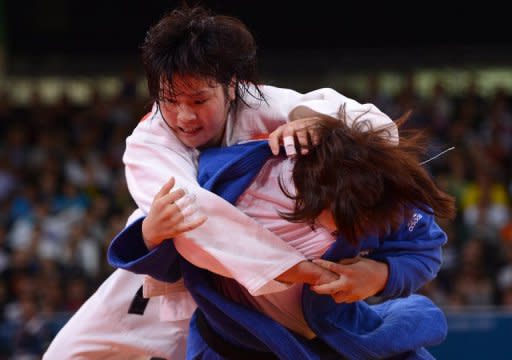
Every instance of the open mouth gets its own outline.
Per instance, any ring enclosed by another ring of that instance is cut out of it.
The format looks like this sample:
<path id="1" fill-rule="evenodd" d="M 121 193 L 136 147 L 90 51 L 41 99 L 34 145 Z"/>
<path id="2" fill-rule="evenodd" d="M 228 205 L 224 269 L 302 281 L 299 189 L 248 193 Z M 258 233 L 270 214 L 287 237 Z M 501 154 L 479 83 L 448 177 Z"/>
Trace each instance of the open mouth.
<path id="1" fill-rule="evenodd" d="M 180 132 L 181 132 L 187 135 L 195 135 L 200 132 L 201 128 L 202 127 L 186 128 L 179 127 Z"/>

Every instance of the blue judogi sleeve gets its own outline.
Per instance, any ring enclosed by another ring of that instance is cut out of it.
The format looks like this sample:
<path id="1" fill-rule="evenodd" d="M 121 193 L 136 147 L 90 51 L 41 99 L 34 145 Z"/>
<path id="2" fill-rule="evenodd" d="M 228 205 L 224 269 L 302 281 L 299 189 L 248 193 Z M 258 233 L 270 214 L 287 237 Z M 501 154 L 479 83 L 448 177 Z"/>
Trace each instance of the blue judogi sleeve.
<path id="1" fill-rule="evenodd" d="M 407 296 L 415 292 L 426 283 L 436 277 L 441 265 L 441 249 L 447 240 L 447 236 L 437 224 L 432 215 L 422 211 L 416 211 L 409 222 L 401 226 L 399 230 L 388 236 L 381 242 L 379 247 L 372 252 L 369 257 L 375 260 L 386 262 L 389 267 L 389 277 L 385 289 L 378 295 L 386 298 L 393 298 Z"/>
<path id="2" fill-rule="evenodd" d="M 139 274 L 146 274 L 151 276 L 160 281 L 175 282 L 181 278 L 181 273 L 179 263 L 179 256 L 175 248 L 172 240 L 166 240 L 149 252 L 143 240 L 142 233 L 142 223 L 144 217 L 137 220 L 128 226 L 115 237 L 111 243 L 107 253 L 108 261 L 112 266 L 124 269 Z"/>

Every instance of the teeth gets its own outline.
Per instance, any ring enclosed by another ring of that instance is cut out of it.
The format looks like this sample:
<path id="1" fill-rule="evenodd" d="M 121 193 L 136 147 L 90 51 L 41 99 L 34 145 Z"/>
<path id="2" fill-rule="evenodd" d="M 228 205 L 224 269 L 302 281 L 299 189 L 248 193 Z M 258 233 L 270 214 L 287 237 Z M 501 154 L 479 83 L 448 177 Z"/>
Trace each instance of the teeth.
<path id="1" fill-rule="evenodd" d="M 182 131 L 186 133 L 193 133 L 197 132 L 200 128 L 200 127 L 196 128 L 188 129 L 181 128 Z"/>

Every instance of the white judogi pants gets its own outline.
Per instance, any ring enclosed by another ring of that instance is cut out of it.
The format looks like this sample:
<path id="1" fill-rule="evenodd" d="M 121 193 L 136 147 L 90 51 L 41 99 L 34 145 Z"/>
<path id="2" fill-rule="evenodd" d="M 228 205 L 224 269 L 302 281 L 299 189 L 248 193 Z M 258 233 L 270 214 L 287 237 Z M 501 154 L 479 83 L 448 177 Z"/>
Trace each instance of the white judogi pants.
<path id="1" fill-rule="evenodd" d="M 129 314 L 128 311 L 135 295 L 142 285 L 144 276 L 119 269 L 114 272 L 82 306 L 61 330 L 53 341 L 44 355 L 42 360 L 65 360 L 69 359 L 100 360 L 131 360 L 148 359 L 153 356 L 174 360 L 180 360 L 185 358 L 186 347 L 189 319 L 174 321 L 160 321 L 160 302 L 158 298 L 151 298 L 148 303 L 143 314 Z"/>

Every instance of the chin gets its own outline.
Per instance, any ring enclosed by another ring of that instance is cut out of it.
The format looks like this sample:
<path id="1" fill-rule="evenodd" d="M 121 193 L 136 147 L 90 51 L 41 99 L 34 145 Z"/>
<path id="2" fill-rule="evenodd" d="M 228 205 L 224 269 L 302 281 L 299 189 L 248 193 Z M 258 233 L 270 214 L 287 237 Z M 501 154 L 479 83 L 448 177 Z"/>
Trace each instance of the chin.
<path id="1" fill-rule="evenodd" d="M 188 147 L 194 148 L 199 147 L 202 145 L 201 141 L 195 139 L 187 138 L 180 138 L 180 141 L 185 145 Z"/>

